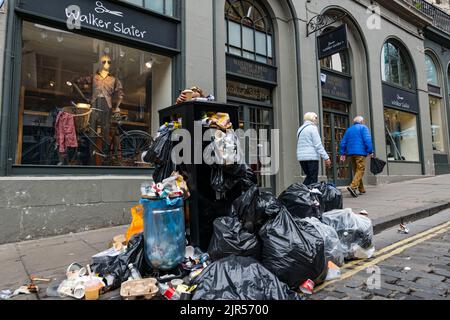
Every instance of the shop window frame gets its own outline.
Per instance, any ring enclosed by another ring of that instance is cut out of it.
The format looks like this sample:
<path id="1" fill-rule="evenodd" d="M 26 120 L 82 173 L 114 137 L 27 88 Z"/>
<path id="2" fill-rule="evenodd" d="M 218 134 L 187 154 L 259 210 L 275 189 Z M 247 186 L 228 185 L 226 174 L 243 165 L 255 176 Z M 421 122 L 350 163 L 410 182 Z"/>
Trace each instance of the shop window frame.
<path id="1" fill-rule="evenodd" d="M 8 106 L 2 110 L 3 115 L 7 113 L 7 117 L 4 117 L 4 135 L 8 145 L 0 151 L 0 176 L 70 176 L 133 175 L 148 175 L 153 173 L 154 168 L 136 167 L 85 166 L 57 166 L 35 165 L 16 165 L 16 155 L 19 119 L 19 112 L 21 77 L 17 70 L 21 70 L 22 58 L 22 22 L 26 21 L 61 29 L 61 24 L 44 17 L 32 16 L 19 14 L 15 9 L 16 1 L 12 1 L 8 16 L 9 22 L 6 29 L 11 31 L 6 40 L 13 57 L 8 62 L 5 58 L 5 65 L 11 65 L 4 70 L 5 74 L 9 71 L 12 78 L 4 82 L 3 101 L 9 101 Z M 181 81 L 177 76 L 177 70 L 182 69 L 181 52 L 175 52 L 162 48 L 149 50 L 149 46 L 138 42 L 128 41 L 106 33 L 101 33 L 85 28 L 73 32 L 81 35 L 130 47 L 152 53 L 161 54 L 171 59 L 172 69 L 172 100 L 176 99 L 176 88 L 182 87 Z M 136 10 L 144 11 L 150 14 L 155 14 L 163 18 L 178 22 L 180 32 L 179 39 L 181 49 L 182 23 L 178 18 L 163 15 L 154 11 L 145 9 L 132 4 L 115 0 L 111 0 L 121 5 Z"/>
<path id="2" fill-rule="evenodd" d="M 428 87 L 428 99 L 432 98 L 439 99 L 441 104 L 440 109 L 442 126 L 441 130 L 443 130 L 443 144 L 444 150 L 442 151 L 433 150 L 433 155 L 448 155 L 449 151 L 449 142 L 448 144 L 449 134 L 447 129 L 448 127 L 446 104 L 446 100 L 444 98 L 444 94 L 445 90 L 444 85 L 444 78 L 441 65 L 436 55 L 433 50 L 427 48 L 425 52 L 425 56 L 429 58 L 433 64 L 436 72 L 436 76 L 438 81 L 437 85 L 427 81 Z M 440 92 L 438 93 L 433 91 L 433 89 Z M 431 121 L 430 124 L 431 127 Z"/>
<path id="3" fill-rule="evenodd" d="M 409 112 L 402 109 L 389 106 L 383 106 L 383 119 L 384 119 L 384 115 L 385 109 L 389 109 L 406 113 L 414 115 L 416 119 L 416 133 L 418 149 L 418 156 L 419 160 L 417 161 L 405 160 L 389 160 L 387 151 L 387 142 L 385 139 L 385 145 L 386 157 L 388 164 L 391 163 L 417 164 L 423 164 L 422 156 L 423 152 L 423 148 L 421 142 L 422 138 L 420 125 L 420 113 L 413 112 Z M 386 127 L 384 127 L 385 135 L 386 137 Z M 383 121 L 384 124 L 384 120 Z"/>

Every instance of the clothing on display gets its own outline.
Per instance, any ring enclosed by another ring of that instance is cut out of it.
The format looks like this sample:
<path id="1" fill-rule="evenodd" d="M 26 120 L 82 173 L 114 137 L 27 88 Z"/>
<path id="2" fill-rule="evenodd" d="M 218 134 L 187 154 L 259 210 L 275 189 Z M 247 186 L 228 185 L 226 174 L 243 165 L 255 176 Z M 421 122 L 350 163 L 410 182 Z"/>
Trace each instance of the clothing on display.
<path id="1" fill-rule="evenodd" d="M 56 142 L 59 148 L 59 152 L 63 154 L 66 153 L 68 147 L 74 148 L 78 147 L 77 137 L 76 132 L 74 117 L 73 115 L 65 112 L 58 113 L 55 125 Z"/>

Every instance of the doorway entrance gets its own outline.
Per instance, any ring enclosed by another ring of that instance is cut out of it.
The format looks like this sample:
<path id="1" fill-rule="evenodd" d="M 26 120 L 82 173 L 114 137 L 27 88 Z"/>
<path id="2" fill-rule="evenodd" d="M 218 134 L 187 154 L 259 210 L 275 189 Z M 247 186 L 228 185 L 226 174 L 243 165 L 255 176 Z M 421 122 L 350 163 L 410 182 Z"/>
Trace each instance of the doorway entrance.
<path id="1" fill-rule="evenodd" d="M 347 160 L 343 163 L 340 162 L 340 157 L 339 150 L 341 141 L 349 125 L 349 104 L 335 100 L 323 98 L 323 114 L 324 142 L 324 146 L 332 161 L 332 167 L 326 169 L 327 181 L 336 185 L 337 186 L 345 186 L 350 184 L 352 175 L 351 168 L 349 161 Z"/>

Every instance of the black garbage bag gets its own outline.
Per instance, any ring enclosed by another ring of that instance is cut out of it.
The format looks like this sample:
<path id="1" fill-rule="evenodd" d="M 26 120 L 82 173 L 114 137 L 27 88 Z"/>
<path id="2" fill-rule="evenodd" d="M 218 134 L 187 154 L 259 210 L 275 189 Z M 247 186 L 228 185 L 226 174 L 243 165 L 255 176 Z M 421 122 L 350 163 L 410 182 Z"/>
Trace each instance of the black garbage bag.
<path id="1" fill-rule="evenodd" d="M 375 175 L 382 173 L 387 163 L 384 161 L 378 158 L 371 158 L 370 169 L 371 173 L 372 173 Z"/>
<path id="2" fill-rule="evenodd" d="M 280 195 L 278 199 L 288 210 L 294 217 L 302 219 L 302 218 L 313 217 L 320 219 L 323 212 L 321 208 L 320 203 L 317 196 L 311 193 L 311 191 L 305 184 L 297 183 L 292 185 Z"/>
<path id="3" fill-rule="evenodd" d="M 341 191 L 332 185 L 328 184 L 325 182 L 314 184 L 307 186 L 311 189 L 317 188 L 323 195 L 318 196 L 321 206 L 324 212 L 326 212 L 338 209 L 343 209 L 343 196 Z"/>
<path id="4" fill-rule="evenodd" d="M 176 166 L 173 162 L 171 158 L 171 153 L 174 145 L 172 141 L 172 131 L 168 128 L 160 130 L 160 134 L 155 140 L 155 141 L 145 155 L 143 160 L 148 163 L 155 163 L 155 169 L 153 175 L 153 179 L 155 183 L 159 183 L 170 176 L 176 170 Z"/>
<path id="5" fill-rule="evenodd" d="M 313 225 L 306 222 L 294 219 L 284 207 L 276 217 L 265 224 L 259 233 L 262 243 L 262 264 L 273 273 L 282 281 L 286 283 L 292 288 L 297 288 L 305 281 L 309 279 L 313 280 L 316 284 L 322 282 L 326 277 L 328 271 L 323 238 Z"/>
<path id="6" fill-rule="evenodd" d="M 303 220 L 313 225 L 321 235 L 324 240 L 325 250 L 325 255 L 328 261 L 331 261 L 340 267 L 344 265 L 345 261 L 345 253 L 337 233 L 332 227 L 325 224 L 316 218 L 306 218 Z"/>
<path id="7" fill-rule="evenodd" d="M 229 217 L 223 217 L 215 220 L 214 223 L 214 231 L 208 250 L 208 252 L 213 261 L 219 260 L 231 255 L 252 257 L 256 259 L 260 259 L 261 248 L 260 244 L 256 236 L 247 232 L 242 226 L 240 222 L 237 218 Z"/>
<path id="8" fill-rule="evenodd" d="M 159 183 L 168 178 L 172 175 L 173 172 L 177 170 L 177 168 L 175 164 L 170 160 L 166 162 L 161 164 L 157 164 L 155 165 L 155 169 L 152 176 L 153 176 L 153 180 L 155 183 Z"/>
<path id="9" fill-rule="evenodd" d="M 352 209 L 345 209 L 343 210 L 334 210 L 323 214 L 322 219 L 323 223 L 332 227 L 336 230 L 342 245 L 346 259 L 351 259 L 355 257 L 355 253 L 359 247 L 363 249 L 369 249 L 374 246 L 372 245 L 373 235 L 373 228 L 372 221 L 368 218 L 362 215 L 356 214 L 352 212 Z"/>
<path id="10" fill-rule="evenodd" d="M 253 185 L 240 197 L 233 202 L 232 216 L 237 216 L 242 223 L 244 227 L 248 232 L 253 233 L 258 232 L 263 225 L 267 222 L 267 220 L 277 215 L 281 209 L 282 205 L 270 192 L 262 192 L 257 185 Z"/>
<path id="11" fill-rule="evenodd" d="M 231 256 L 226 258 L 212 263 L 195 279 L 193 284 L 198 285 L 193 295 L 192 300 L 302 300 L 296 292 L 292 291 L 273 274 L 254 259 L 249 257 L 243 257 Z"/>
<path id="12" fill-rule="evenodd" d="M 172 135 L 172 131 L 167 128 L 159 132 L 160 134 L 155 140 L 146 154 L 143 160 L 148 163 L 153 163 L 157 164 L 164 163 L 170 159 L 170 154 L 173 146 L 173 142 L 171 140 Z"/>
<path id="13" fill-rule="evenodd" d="M 234 165 L 220 166 L 225 174 L 233 177 L 236 182 L 240 184 L 243 192 L 249 190 L 250 188 L 258 183 L 256 175 L 252 169 L 246 164 L 232 164 Z"/>
<path id="14" fill-rule="evenodd" d="M 216 192 L 221 193 L 225 193 L 231 190 L 239 185 L 242 191 L 246 191 L 253 186 L 257 184 L 257 178 L 251 168 L 245 164 L 235 164 L 231 165 L 213 165 L 211 171 L 211 186 Z"/>
<path id="15" fill-rule="evenodd" d="M 131 273 L 127 265 L 132 264 L 140 271 L 142 275 L 147 274 L 151 271 L 151 267 L 146 263 L 144 253 L 144 237 L 143 232 L 134 236 L 129 240 L 126 252 L 119 255 L 109 262 L 91 264 L 91 269 L 93 273 L 98 274 L 102 277 L 113 276 L 113 283 L 108 288 L 109 290 L 113 290 L 119 288 L 123 282 L 127 281 L 131 274 Z"/>

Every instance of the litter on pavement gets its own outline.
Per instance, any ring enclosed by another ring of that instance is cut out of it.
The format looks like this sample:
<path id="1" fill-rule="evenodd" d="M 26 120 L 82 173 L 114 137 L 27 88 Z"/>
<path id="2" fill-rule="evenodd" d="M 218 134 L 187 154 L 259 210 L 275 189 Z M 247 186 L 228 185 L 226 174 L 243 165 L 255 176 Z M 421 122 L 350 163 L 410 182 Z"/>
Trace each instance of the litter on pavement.
<path id="1" fill-rule="evenodd" d="M 156 167 L 152 180 L 141 184 L 139 204 L 131 209 L 132 222 L 126 233 L 113 238 L 108 248 L 92 256 L 91 264 L 85 266 L 74 262 L 67 267 L 65 279 L 59 283 L 51 283 L 47 289 L 47 295 L 53 297 L 70 297 L 75 299 L 96 300 L 108 291 L 119 290 L 123 299 L 209 300 L 214 299 L 266 300 L 271 299 L 300 300 L 313 293 L 315 286 L 342 277 L 340 268 L 347 260 L 371 258 L 374 254 L 372 222 L 368 217 L 343 208 L 342 193 L 332 185 L 321 183 L 309 186 L 298 183 L 292 185 L 278 197 L 258 187 L 255 173 L 248 165 L 227 164 L 240 151 L 235 132 L 226 129 L 232 128 L 229 114 L 216 112 L 203 114 L 202 119 L 203 126 L 219 130 L 212 139 L 219 150 L 218 155 L 223 161 L 218 164 L 211 165 L 211 176 L 198 176 L 214 190 L 213 195 L 201 201 L 226 201 L 230 209 L 225 216 L 214 216 L 211 225 L 206 226 L 213 231 L 206 252 L 190 242 L 187 223 L 190 214 L 187 210 L 190 197 L 189 170 L 177 167 L 170 159 L 173 144 L 171 138 L 174 130 L 183 126 L 179 120 L 161 126 L 155 141 L 143 156 L 144 161 L 154 163 Z M 16 293 L 27 293 L 39 289 L 35 287 L 22 287 L 15 292 L 4 290 L 0 292 L 0 299 L 8 299 Z M 228 191 L 240 188 L 231 199 Z M 33 281 L 48 281 L 37 277 Z"/>

